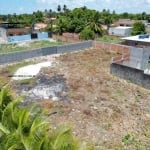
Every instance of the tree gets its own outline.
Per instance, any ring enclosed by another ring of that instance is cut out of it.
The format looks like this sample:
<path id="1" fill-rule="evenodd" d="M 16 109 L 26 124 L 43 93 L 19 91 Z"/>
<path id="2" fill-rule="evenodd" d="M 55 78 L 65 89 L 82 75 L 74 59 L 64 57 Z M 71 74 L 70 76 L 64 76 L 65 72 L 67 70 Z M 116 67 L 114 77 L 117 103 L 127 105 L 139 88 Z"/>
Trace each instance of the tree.
<path id="1" fill-rule="evenodd" d="M 131 33 L 132 35 L 145 34 L 146 32 L 145 25 L 141 22 L 136 22 L 133 24 L 133 28 Z"/>
<path id="2" fill-rule="evenodd" d="M 85 40 L 94 39 L 95 38 L 95 34 L 94 31 L 93 31 L 89 28 L 85 27 L 80 33 L 80 38 Z"/>
<path id="3" fill-rule="evenodd" d="M 63 11 L 66 12 L 67 8 L 67 6 L 65 5 L 63 5 Z"/>
<path id="4" fill-rule="evenodd" d="M 59 12 L 61 12 L 61 7 L 62 6 L 58 5 L 57 10 Z"/>
<path id="5" fill-rule="evenodd" d="M 89 28 L 97 35 L 103 36 L 102 35 L 103 33 L 100 21 L 99 20 L 99 13 L 98 12 L 94 12 L 92 17 L 91 18 L 88 22 L 87 24 L 87 28 Z"/>

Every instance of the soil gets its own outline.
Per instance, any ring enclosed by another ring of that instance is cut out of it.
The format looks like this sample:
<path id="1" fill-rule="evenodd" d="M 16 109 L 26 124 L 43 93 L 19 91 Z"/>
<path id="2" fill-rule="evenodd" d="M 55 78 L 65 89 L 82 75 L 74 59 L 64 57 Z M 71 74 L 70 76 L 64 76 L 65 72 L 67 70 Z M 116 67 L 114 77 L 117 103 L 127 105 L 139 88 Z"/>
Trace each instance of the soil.
<path id="1" fill-rule="evenodd" d="M 150 149 L 150 95 L 150 91 L 134 84 L 129 81 L 124 80 L 110 74 L 110 60 L 114 54 L 106 50 L 94 49 L 90 49 L 88 50 L 66 54 L 60 56 L 57 60 L 57 64 L 55 68 L 45 70 L 45 73 L 50 75 L 59 74 L 63 75 L 66 80 L 66 83 L 69 90 L 67 96 L 70 102 L 66 103 L 62 101 L 54 104 L 57 113 L 51 116 L 51 123 L 55 126 L 68 123 L 72 125 L 73 127 L 74 134 L 86 141 L 89 142 L 89 141 L 95 144 L 97 150 L 103 149 L 104 150 L 112 149 L 131 150 L 137 149 L 141 150 Z"/>
<path id="2" fill-rule="evenodd" d="M 73 128 L 73 134 L 87 142 L 90 142 L 94 144 L 96 150 L 148 150 L 150 146 L 150 90 L 145 89 L 130 82 L 119 78 L 110 74 L 110 63 L 112 56 L 117 55 L 106 50 L 94 49 L 91 49 L 83 51 L 65 54 L 63 54 L 56 58 L 55 65 L 52 67 L 47 68 L 42 70 L 42 73 L 49 77 L 47 79 L 55 79 L 60 76 L 65 86 L 65 99 L 67 96 L 67 101 L 52 101 L 51 97 L 46 100 L 41 100 L 41 105 L 49 110 L 51 125 L 54 127 L 63 124 L 70 124 Z M 48 61 L 48 56 L 43 59 Z M 48 81 L 44 79 L 44 84 Z"/>

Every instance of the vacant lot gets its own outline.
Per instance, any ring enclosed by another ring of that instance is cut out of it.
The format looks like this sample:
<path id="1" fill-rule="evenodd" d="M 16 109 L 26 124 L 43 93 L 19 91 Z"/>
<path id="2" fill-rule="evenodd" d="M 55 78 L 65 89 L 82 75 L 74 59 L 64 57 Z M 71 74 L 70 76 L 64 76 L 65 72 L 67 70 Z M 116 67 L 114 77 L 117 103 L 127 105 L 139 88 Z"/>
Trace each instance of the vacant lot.
<path id="1" fill-rule="evenodd" d="M 74 134 L 77 135 L 85 140 L 94 142 L 98 150 L 102 149 L 106 150 L 110 149 L 125 150 L 146 150 L 150 149 L 150 91 L 133 84 L 129 81 L 122 80 L 110 74 L 110 61 L 113 54 L 106 51 L 102 51 L 98 49 L 93 49 L 70 54 L 66 54 L 59 57 L 58 62 L 59 62 L 56 66 L 56 68 L 50 69 L 46 69 L 45 72 L 51 76 L 55 74 L 62 74 L 66 80 L 67 84 L 69 88 L 68 97 L 68 102 L 59 102 L 54 104 L 57 114 L 50 116 L 52 117 L 52 121 L 53 125 L 69 123 L 74 127 Z M 45 107 L 52 106 L 47 104 L 49 102 L 45 102 Z"/>
<path id="2" fill-rule="evenodd" d="M 50 118 L 53 126 L 55 126 L 68 123 L 72 125 L 74 130 L 74 134 L 89 142 L 93 142 L 96 146 L 96 150 L 149 150 L 150 148 L 150 91 L 133 84 L 129 81 L 126 81 L 110 74 L 110 63 L 111 57 L 115 55 L 107 51 L 102 50 L 98 49 L 92 49 L 73 53 L 65 54 L 58 57 L 54 67 L 50 68 L 42 69 L 42 72 L 51 77 L 62 74 L 68 87 L 68 93 L 63 93 L 65 97 L 65 101 L 62 100 L 57 102 L 53 102 L 49 100 L 43 100 L 42 105 L 48 109 L 50 114 Z M 6 75 L 11 71 L 3 69 L 3 73 L 1 69 L 1 76 Z M 48 59 L 45 56 L 44 60 Z"/>

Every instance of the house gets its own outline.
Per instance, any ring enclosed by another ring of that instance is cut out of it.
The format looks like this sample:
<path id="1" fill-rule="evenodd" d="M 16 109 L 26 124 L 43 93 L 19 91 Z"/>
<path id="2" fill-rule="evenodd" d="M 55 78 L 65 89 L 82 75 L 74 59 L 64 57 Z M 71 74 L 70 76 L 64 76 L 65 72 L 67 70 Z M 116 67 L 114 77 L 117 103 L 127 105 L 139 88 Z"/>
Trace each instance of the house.
<path id="1" fill-rule="evenodd" d="M 0 37 L 3 41 L 8 42 L 13 36 L 17 36 L 26 35 L 30 33 L 31 31 L 30 27 L 22 28 L 19 27 L 20 23 L 13 23 L 3 22 L 1 23 L 0 24 Z"/>
<path id="2" fill-rule="evenodd" d="M 108 33 L 110 34 L 108 35 L 120 36 L 124 37 L 131 36 L 131 34 L 132 28 L 134 23 L 140 21 L 144 24 L 146 28 L 146 32 L 149 33 L 150 33 L 150 22 L 149 24 L 147 20 L 138 20 L 124 19 L 120 19 L 112 25 L 114 26 L 112 27 L 110 27 Z"/>
<path id="3" fill-rule="evenodd" d="M 128 37 L 126 37 L 121 39 L 125 40 L 124 44 L 129 46 L 130 48 L 130 57 L 128 62 L 124 62 L 124 64 L 134 68 L 141 69 L 141 70 L 145 70 L 147 69 L 149 64 L 148 63 L 150 60 L 150 36 L 147 34 L 143 34 L 145 35 L 140 35 Z"/>
<path id="4" fill-rule="evenodd" d="M 128 46 L 129 52 L 128 58 L 127 59 L 126 54 L 124 54 L 121 56 L 117 58 L 113 58 L 112 60 L 111 67 L 111 73 L 119 77 L 129 80 L 134 83 L 144 87 L 150 89 L 150 35 L 146 34 L 142 34 L 144 35 L 140 35 L 127 37 L 121 38 L 125 41 L 121 44 Z"/>
<path id="5" fill-rule="evenodd" d="M 132 27 L 135 22 L 135 20 L 127 19 L 120 19 L 114 23 L 114 26 L 127 26 Z"/>
<path id="6" fill-rule="evenodd" d="M 38 32 L 38 30 L 42 29 L 42 28 L 46 27 L 46 25 L 41 23 L 39 24 L 37 24 L 37 29 L 39 29 L 35 32 L 32 32 L 35 30 L 30 28 L 31 27 L 27 27 L 21 28 L 19 27 L 21 23 L 12 23 L 4 22 L 0 24 L 0 43 L 14 42 L 25 41 L 29 41 L 33 39 L 43 39 L 51 37 L 51 33 L 43 32 Z"/>
<path id="7" fill-rule="evenodd" d="M 111 35 L 124 37 L 129 36 L 131 35 L 132 27 L 120 26 L 116 27 L 110 27 L 108 32 L 110 36 Z"/>
<path id="8" fill-rule="evenodd" d="M 20 35 L 28 34 L 30 31 L 31 30 L 30 27 L 26 28 L 21 28 L 18 26 L 22 23 L 12 23 L 4 22 L 0 24 L 0 27 L 6 30 L 6 32 L 7 36 Z"/>

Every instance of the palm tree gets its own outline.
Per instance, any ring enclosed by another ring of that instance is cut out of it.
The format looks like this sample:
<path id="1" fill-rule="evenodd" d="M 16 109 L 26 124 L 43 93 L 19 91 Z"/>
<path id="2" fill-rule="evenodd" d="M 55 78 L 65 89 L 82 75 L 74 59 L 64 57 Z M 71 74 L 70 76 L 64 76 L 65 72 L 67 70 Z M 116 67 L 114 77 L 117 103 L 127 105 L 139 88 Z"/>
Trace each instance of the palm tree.
<path id="1" fill-rule="evenodd" d="M 86 146 L 84 148 L 80 145 L 78 141 L 73 138 L 72 133 L 70 128 L 65 126 L 65 127 L 58 128 L 54 130 L 51 129 L 49 123 L 46 118 L 40 106 L 26 107 L 20 106 L 20 99 L 14 100 L 12 97 L 8 88 L 5 88 L 1 90 L 0 95 L 0 149 L 3 150 L 82 150 L 87 150 Z"/>
<path id="2" fill-rule="evenodd" d="M 67 6 L 65 5 L 63 5 L 63 11 L 66 12 L 67 10 Z"/>
<path id="3" fill-rule="evenodd" d="M 99 14 L 98 12 L 94 13 L 93 18 L 92 16 L 88 22 L 86 27 L 92 29 L 90 30 L 94 31 L 95 34 L 98 35 L 102 36 L 103 32 L 100 21 L 99 20 Z"/>
<path id="4" fill-rule="evenodd" d="M 57 10 L 59 12 L 61 12 L 61 7 L 62 6 L 58 5 Z"/>

